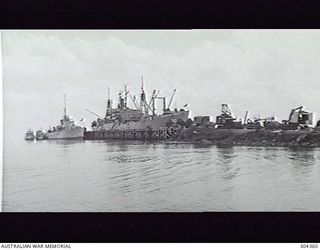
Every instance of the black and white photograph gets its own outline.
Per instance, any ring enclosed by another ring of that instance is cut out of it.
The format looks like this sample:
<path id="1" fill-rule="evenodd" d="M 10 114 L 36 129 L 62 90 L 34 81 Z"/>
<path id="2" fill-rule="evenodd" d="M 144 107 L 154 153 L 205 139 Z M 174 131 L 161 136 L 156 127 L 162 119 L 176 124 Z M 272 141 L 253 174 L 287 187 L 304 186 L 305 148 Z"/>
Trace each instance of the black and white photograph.
<path id="1" fill-rule="evenodd" d="M 264 30 L 206 29 L 200 30 L 3 30 L 1 34 L 3 95 L 3 179 L 2 212 L 295 212 L 320 212 L 320 115 L 320 36 L 320 30 Z"/>

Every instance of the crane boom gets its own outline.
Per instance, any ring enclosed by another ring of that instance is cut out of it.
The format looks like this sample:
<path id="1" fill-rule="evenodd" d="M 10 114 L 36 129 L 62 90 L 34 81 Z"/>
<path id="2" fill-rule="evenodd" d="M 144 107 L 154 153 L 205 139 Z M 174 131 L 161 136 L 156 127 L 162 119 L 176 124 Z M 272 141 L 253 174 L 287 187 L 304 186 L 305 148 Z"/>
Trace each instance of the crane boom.
<path id="1" fill-rule="evenodd" d="M 150 100 L 148 105 L 150 106 L 154 100 L 155 94 L 156 94 L 156 90 L 153 90 L 153 92 Z"/>
<path id="2" fill-rule="evenodd" d="M 289 117 L 288 121 L 290 122 L 290 121 L 292 117 L 294 112 L 296 111 L 301 112 L 303 108 L 303 106 L 300 106 L 300 107 L 293 109 L 292 109 L 290 114 Z"/>
<path id="3" fill-rule="evenodd" d="M 247 124 L 248 114 L 249 116 L 249 111 L 246 111 L 244 120 L 244 124 Z"/>
<path id="4" fill-rule="evenodd" d="M 103 117 L 88 109 L 87 110 L 87 111 L 102 119 L 105 119 Z"/>
<path id="5" fill-rule="evenodd" d="M 174 96 L 176 92 L 176 89 L 174 89 L 173 93 L 169 102 L 167 109 L 170 109 L 171 104 L 173 100 Z"/>
<path id="6" fill-rule="evenodd" d="M 134 95 L 134 98 L 128 90 L 128 93 L 132 101 L 137 109 L 139 109 L 139 107 L 137 103 L 136 104 L 136 99 Z"/>

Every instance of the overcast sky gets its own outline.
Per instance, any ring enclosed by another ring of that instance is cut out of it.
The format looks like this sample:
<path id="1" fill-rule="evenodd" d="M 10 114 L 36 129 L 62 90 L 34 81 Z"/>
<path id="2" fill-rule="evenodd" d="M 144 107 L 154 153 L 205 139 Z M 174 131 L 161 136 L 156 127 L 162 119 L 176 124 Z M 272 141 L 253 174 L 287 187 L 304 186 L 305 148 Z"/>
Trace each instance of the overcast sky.
<path id="1" fill-rule="evenodd" d="M 4 118 L 5 134 L 20 136 L 29 128 L 37 129 L 57 125 L 63 114 L 63 94 L 66 93 L 68 98 L 68 110 L 71 116 L 77 120 L 84 118 L 88 127 L 96 117 L 86 111 L 87 108 L 103 115 L 106 107 L 107 87 L 111 87 L 112 97 L 116 100 L 118 91 L 126 83 L 131 91 L 138 95 L 140 84 L 139 76 L 144 75 L 146 90 L 151 94 L 153 89 L 160 89 L 162 94 L 170 97 L 173 89 L 177 89 L 177 105 L 181 107 L 188 102 L 194 115 L 219 115 L 221 103 L 229 103 L 235 115 L 243 119 L 246 109 L 253 115 L 270 116 L 275 115 L 280 119 L 287 119 L 291 109 L 303 105 L 309 110 L 320 114 L 320 30 L 208 30 L 186 31 L 68 31 L 29 31 L 2 31 L 3 80 L 4 102 Z"/>

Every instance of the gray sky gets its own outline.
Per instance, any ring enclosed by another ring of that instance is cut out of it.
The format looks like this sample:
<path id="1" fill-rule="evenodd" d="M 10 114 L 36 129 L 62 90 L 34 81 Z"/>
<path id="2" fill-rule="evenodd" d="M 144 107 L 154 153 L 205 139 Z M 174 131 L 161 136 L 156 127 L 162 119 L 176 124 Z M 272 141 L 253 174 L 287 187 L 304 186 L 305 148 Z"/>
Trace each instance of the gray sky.
<path id="1" fill-rule="evenodd" d="M 6 136 L 21 136 L 29 128 L 46 128 L 58 124 L 63 114 L 63 93 L 68 95 L 68 109 L 71 116 L 77 120 L 84 118 L 88 127 L 96 117 L 85 111 L 89 108 L 100 114 L 104 114 L 106 106 L 107 88 L 111 86 L 112 96 L 115 102 L 118 90 L 127 84 L 132 93 L 138 94 L 140 85 L 139 76 L 144 75 L 146 89 L 151 94 L 153 88 L 160 89 L 162 94 L 170 96 L 174 88 L 178 89 L 177 103 L 179 107 L 190 104 L 193 115 L 219 115 L 221 103 L 229 103 L 233 111 L 242 120 L 247 109 L 251 115 L 271 116 L 275 115 L 280 119 L 287 119 L 291 109 L 303 105 L 309 110 L 320 113 L 320 30 L 208 30 L 186 31 L 85 31 L 33 31 L 26 31 L 2 31 L 3 80 L 4 102 L 4 123 Z"/>

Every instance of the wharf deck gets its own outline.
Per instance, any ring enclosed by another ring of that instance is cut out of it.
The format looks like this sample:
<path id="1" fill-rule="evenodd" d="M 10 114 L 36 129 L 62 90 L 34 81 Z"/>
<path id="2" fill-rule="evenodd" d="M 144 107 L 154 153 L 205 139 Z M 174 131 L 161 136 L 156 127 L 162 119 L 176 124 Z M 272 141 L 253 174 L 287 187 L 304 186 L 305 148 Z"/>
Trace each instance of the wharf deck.
<path id="1" fill-rule="evenodd" d="M 118 139 L 129 140 L 127 139 L 136 140 L 168 140 L 172 138 L 173 136 L 178 134 L 184 128 L 180 127 L 173 127 L 169 128 L 164 128 L 153 130 L 154 129 L 142 130 L 107 130 L 89 131 L 85 132 L 84 139 L 87 140 L 95 140 L 114 139 Z"/>

